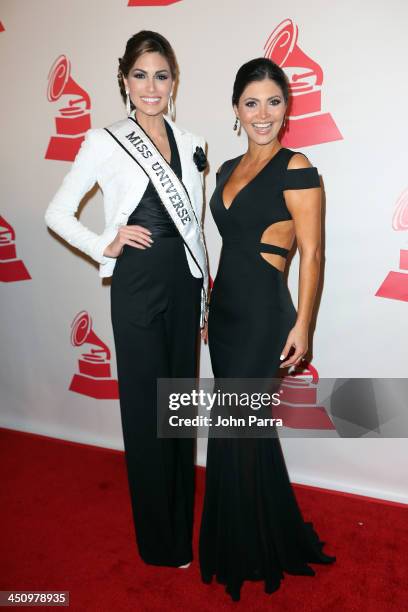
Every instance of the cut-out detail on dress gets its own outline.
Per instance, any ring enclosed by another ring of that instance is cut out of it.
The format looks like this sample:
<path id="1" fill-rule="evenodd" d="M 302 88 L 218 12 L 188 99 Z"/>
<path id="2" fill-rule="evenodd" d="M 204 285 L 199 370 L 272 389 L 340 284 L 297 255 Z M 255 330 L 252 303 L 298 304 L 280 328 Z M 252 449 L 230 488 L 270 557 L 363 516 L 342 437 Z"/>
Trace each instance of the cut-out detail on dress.
<path id="1" fill-rule="evenodd" d="M 279 255 L 270 253 L 260 252 L 260 255 L 265 262 L 266 262 L 268 266 L 280 272 L 284 271 L 286 263 L 284 257 Z"/>
<path id="2" fill-rule="evenodd" d="M 284 242 L 286 246 L 289 238 L 293 236 L 293 220 L 283 220 L 271 224 L 263 231 L 260 242 L 260 254 L 267 264 L 281 272 L 283 272 L 285 265 L 284 257 L 285 259 L 289 252 L 288 248 L 281 243 Z M 286 227 L 291 230 L 290 233 L 288 231 L 282 232 L 277 228 Z"/>
<path id="3" fill-rule="evenodd" d="M 287 249 L 288 242 L 292 242 L 290 241 L 293 240 L 294 232 L 294 224 L 292 219 L 286 219 L 288 220 L 277 221 L 271 224 L 265 228 L 260 238 L 260 242 L 265 243 L 273 244 L 281 247 Z"/>

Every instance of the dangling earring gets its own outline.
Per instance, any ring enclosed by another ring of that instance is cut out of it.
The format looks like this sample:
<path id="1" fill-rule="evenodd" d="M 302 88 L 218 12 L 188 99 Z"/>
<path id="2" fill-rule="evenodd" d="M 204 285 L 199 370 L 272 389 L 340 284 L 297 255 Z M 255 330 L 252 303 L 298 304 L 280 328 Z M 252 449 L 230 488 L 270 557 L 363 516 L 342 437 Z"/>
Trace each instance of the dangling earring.
<path id="1" fill-rule="evenodd" d="M 239 123 L 239 119 L 237 115 L 236 118 L 233 128 L 234 131 L 237 131 Z"/>
<path id="2" fill-rule="evenodd" d="M 131 106 L 129 92 L 130 91 L 126 90 L 126 111 L 128 116 L 130 115 L 131 111 Z"/>
<path id="3" fill-rule="evenodd" d="M 170 94 L 168 102 L 168 113 L 170 116 L 172 121 L 176 120 L 175 119 L 175 104 L 173 99 L 172 94 Z"/>
<path id="4" fill-rule="evenodd" d="M 283 120 L 282 127 L 284 129 L 286 125 L 286 117 L 285 115 Z"/>

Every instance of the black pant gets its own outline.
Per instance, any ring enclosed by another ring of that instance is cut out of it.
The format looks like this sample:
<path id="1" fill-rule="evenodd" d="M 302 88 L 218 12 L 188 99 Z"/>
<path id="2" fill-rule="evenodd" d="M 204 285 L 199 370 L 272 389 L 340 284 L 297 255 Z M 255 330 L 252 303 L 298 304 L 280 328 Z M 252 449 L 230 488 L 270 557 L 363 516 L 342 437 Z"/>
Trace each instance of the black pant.
<path id="1" fill-rule="evenodd" d="M 121 415 L 128 475 L 137 542 L 140 555 L 145 562 L 157 565 L 178 566 L 191 561 L 194 487 L 194 439 L 157 438 L 157 378 L 182 377 L 195 378 L 200 306 L 201 279 L 194 278 L 190 273 L 181 237 L 159 237 L 144 251 L 126 245 L 115 266 L 111 288 L 111 311 L 117 359 Z"/>

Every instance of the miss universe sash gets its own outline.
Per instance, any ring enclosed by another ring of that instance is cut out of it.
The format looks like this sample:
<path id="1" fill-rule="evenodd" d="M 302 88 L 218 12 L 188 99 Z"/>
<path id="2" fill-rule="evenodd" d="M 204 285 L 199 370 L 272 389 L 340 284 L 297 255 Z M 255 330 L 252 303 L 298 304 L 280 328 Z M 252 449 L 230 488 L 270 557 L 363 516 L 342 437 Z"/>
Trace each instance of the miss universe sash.
<path id="1" fill-rule="evenodd" d="M 208 273 L 206 252 L 201 225 L 197 218 L 186 189 L 181 181 L 144 131 L 132 117 L 127 118 L 105 129 L 114 139 L 134 160 L 143 170 L 152 182 L 160 198 L 196 264 L 200 270 L 203 281 L 201 299 L 201 317 L 200 326 L 203 327 L 208 303 L 207 293 L 208 287 Z"/>

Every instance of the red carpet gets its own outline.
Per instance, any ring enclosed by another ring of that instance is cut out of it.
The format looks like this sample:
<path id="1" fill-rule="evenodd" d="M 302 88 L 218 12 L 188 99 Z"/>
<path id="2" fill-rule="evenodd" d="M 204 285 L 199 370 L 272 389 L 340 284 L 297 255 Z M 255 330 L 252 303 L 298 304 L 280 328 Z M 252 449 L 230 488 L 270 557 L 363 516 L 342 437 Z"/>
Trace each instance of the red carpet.
<path id="1" fill-rule="evenodd" d="M 286 576 L 279 591 L 269 596 L 264 594 L 260 583 L 244 583 L 240 603 L 232 603 L 220 584 L 205 585 L 200 582 L 197 560 L 187 570 L 149 567 L 139 561 L 136 551 L 123 453 L 0 429 L 1 545 L 0 590 L 70 590 L 70 610 L 108 612 L 249 610 L 310 611 L 348 611 L 381 612 L 408 609 L 408 527 L 407 506 L 367 500 L 360 497 L 333 493 L 295 485 L 296 495 L 306 520 L 312 520 L 321 538 L 328 542 L 325 551 L 338 557 L 334 566 L 314 565 L 316 577 Z M 198 467 L 196 511 L 195 552 L 203 491 L 204 470 Z"/>

